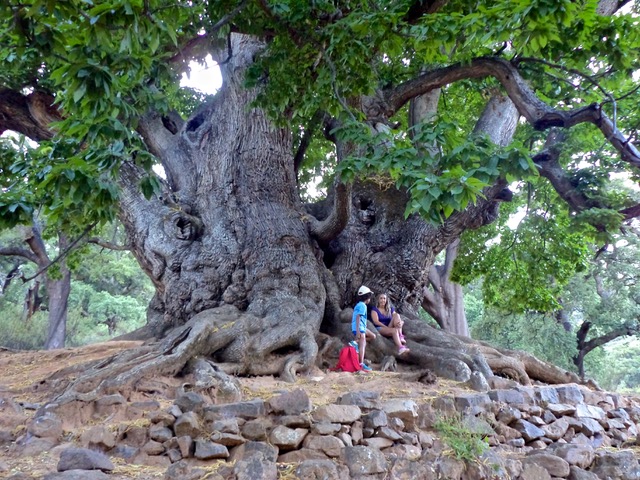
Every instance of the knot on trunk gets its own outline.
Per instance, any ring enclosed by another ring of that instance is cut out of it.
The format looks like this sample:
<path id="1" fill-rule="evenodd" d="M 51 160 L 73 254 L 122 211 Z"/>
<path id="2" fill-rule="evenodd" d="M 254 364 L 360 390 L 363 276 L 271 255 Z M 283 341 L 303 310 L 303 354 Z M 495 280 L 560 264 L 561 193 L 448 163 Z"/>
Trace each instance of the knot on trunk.
<path id="1" fill-rule="evenodd" d="M 179 240 L 192 242 L 201 236 L 203 229 L 203 223 L 199 218 L 189 214 L 181 210 L 173 212 L 165 223 L 165 232 L 169 235 Z"/>

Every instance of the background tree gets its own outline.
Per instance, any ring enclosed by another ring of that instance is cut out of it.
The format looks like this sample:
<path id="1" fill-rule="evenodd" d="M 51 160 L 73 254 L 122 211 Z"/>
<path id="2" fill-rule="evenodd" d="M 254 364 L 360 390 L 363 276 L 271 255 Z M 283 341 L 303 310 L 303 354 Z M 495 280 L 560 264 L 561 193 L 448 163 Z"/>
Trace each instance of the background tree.
<path id="1" fill-rule="evenodd" d="M 435 256 L 466 231 L 495 221 L 502 192 L 508 184 L 521 178 L 542 189 L 549 184 L 566 203 L 564 216 L 576 215 L 586 226 L 581 235 L 597 235 L 616 228 L 639 209 L 628 198 L 612 195 L 595 198 L 572 181 L 584 161 L 592 172 L 627 171 L 640 164 L 640 155 L 632 142 L 635 102 L 638 37 L 635 16 L 617 11 L 628 2 L 563 1 L 481 2 L 344 2 L 212 2 L 107 2 L 96 5 L 73 1 L 11 3 L 1 6 L 2 58 L 8 65 L 0 94 L 0 130 L 12 129 L 40 142 L 38 154 L 6 171 L 28 181 L 8 181 L 0 207 L 5 223 L 14 224 L 29 218 L 34 205 L 46 205 L 47 217 L 62 228 L 110 221 L 116 204 L 133 252 L 156 289 L 145 326 L 134 338 L 167 337 L 140 362 L 140 352 L 125 355 L 106 369 L 86 372 L 74 389 L 87 383 L 105 391 L 145 374 L 177 372 L 195 355 L 213 359 L 224 371 L 239 374 L 278 373 L 287 380 L 319 363 L 327 335 L 349 337 L 349 310 L 359 284 L 386 291 L 407 319 L 416 315 Z M 411 351 L 408 360 L 460 381 L 504 372 L 526 384 L 531 376 L 548 381 L 570 381 L 576 377 L 530 357 L 505 356 L 503 352 L 434 330 L 419 322 L 408 322 Z M 489 98 L 507 95 L 527 124 L 507 149 L 474 132 Z M 224 84 L 215 96 L 196 107 L 177 89 L 177 80 L 189 61 L 209 53 L 220 66 Z M 335 168 L 326 199 L 304 206 L 300 197 L 299 175 L 330 145 Z M 417 124 L 407 119 L 411 100 L 442 88 L 437 118 Z M 562 148 L 546 134 L 553 128 L 572 129 Z M 370 351 L 373 361 L 393 351 L 389 342 L 378 341 Z M 163 165 L 164 179 L 149 170 L 153 162 Z M 437 145 L 438 153 L 424 152 L 423 145 Z"/>
<path id="2" fill-rule="evenodd" d="M 133 257 L 127 251 L 106 249 L 90 242 L 69 255 L 71 279 L 68 298 L 66 346 L 75 346 L 109 339 L 129 332 L 142 326 L 146 318 L 145 312 L 153 291 L 152 286 Z M 0 335 L 3 345 L 10 348 L 29 349 L 44 348 L 46 343 L 49 299 L 46 288 L 37 281 L 38 266 L 27 261 L 21 267 L 21 275 L 6 285 L 0 298 L 0 311 L 4 320 L 0 324 Z M 20 315 L 25 305 L 25 298 L 30 299 L 37 288 L 40 296 L 40 306 L 28 317 Z M 3 244 L 9 244 L 9 231 L 2 234 Z M 37 277 L 25 283 L 21 279 Z M 8 266 L 12 266 L 13 262 L 2 262 Z"/>

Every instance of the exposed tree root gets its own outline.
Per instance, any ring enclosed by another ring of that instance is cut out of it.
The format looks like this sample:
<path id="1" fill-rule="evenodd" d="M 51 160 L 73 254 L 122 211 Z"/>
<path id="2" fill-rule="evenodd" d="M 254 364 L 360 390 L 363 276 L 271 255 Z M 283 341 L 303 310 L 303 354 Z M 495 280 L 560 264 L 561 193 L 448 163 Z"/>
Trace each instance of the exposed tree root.
<path id="1" fill-rule="evenodd" d="M 82 374 L 66 388 L 52 403 L 63 405 L 72 401 L 92 402 L 103 395 L 111 394 L 133 385 L 140 380 L 157 376 L 174 376 L 185 371 L 198 372 L 196 386 L 199 390 L 209 388 L 214 380 L 220 381 L 223 374 L 246 375 L 279 375 L 283 380 L 294 381 L 298 372 L 313 365 L 318 350 L 314 333 L 302 328 L 285 331 L 251 315 L 239 312 L 234 306 L 225 306 L 201 312 L 181 327 L 174 329 L 162 342 L 143 345 L 86 367 Z"/>

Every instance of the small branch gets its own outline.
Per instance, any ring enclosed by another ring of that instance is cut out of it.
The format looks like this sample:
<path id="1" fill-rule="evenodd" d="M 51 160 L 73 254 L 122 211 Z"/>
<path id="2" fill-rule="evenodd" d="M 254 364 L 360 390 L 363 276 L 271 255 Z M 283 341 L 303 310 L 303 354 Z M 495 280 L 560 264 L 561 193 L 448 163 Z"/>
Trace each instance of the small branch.
<path id="1" fill-rule="evenodd" d="M 109 250 L 118 251 L 128 251 L 132 248 L 128 245 L 120 245 L 109 242 L 95 237 L 87 239 L 87 243 L 95 244 Z"/>
<path id="2" fill-rule="evenodd" d="M 304 158 L 304 156 L 311 142 L 313 135 L 320 124 L 325 122 L 328 120 L 328 116 L 325 112 L 317 111 L 313 116 L 306 127 L 294 157 L 294 171 L 297 173 Z"/>
<path id="3" fill-rule="evenodd" d="M 35 274 L 30 277 L 23 278 L 23 282 L 25 283 L 36 278 L 47 270 L 52 266 L 67 256 L 69 252 L 73 249 L 78 242 L 84 237 L 95 227 L 96 223 L 95 222 L 84 229 L 81 235 L 75 240 L 68 245 L 56 258 L 50 262 L 44 267 L 38 270 Z"/>

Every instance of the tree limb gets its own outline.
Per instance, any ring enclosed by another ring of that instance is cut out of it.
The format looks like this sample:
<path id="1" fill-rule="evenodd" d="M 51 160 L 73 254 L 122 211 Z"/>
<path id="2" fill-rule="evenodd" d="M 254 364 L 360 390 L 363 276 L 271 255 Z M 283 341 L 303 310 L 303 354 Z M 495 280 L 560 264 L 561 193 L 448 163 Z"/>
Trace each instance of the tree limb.
<path id="1" fill-rule="evenodd" d="M 321 111 L 317 111 L 310 120 L 306 127 L 297 149 L 294 158 L 294 171 L 297 173 L 304 158 L 306 151 L 310 144 L 314 134 L 321 123 L 325 123 L 328 119 L 326 113 Z"/>
<path id="2" fill-rule="evenodd" d="M 309 230 L 312 236 L 321 242 L 326 243 L 337 237 L 347 224 L 350 216 L 351 206 L 351 184 L 345 184 L 337 179 L 334 189 L 334 196 L 333 207 L 327 218 L 321 221 L 311 216 L 309 222 Z"/>
<path id="3" fill-rule="evenodd" d="M 61 120 L 61 115 L 53 105 L 54 97 L 46 93 L 37 91 L 27 95 L 8 89 L 0 89 L 0 134 L 8 130 L 23 134 L 35 141 L 47 140 L 53 138 L 54 132 L 50 125 L 52 122 Z"/>
<path id="4" fill-rule="evenodd" d="M 2 247 L 0 250 L 0 256 L 16 256 L 24 258 L 34 263 L 38 263 L 38 257 L 32 252 L 26 249 L 18 247 Z"/>
<path id="5" fill-rule="evenodd" d="M 110 250 L 119 251 L 128 251 L 132 248 L 127 245 L 118 245 L 101 239 L 99 238 L 93 237 L 88 239 L 87 238 L 87 243 L 95 244 L 102 247 Z"/>
<path id="6" fill-rule="evenodd" d="M 615 329 L 601 336 L 592 339 L 584 343 L 581 349 L 585 356 L 590 352 L 596 348 L 605 344 L 619 337 L 624 336 L 630 336 L 638 333 L 638 327 L 636 326 L 625 325 Z"/>
<path id="7" fill-rule="evenodd" d="M 544 130 L 554 127 L 569 128 L 581 123 L 591 123 L 598 127 L 606 138 L 620 153 L 623 160 L 636 167 L 640 167 L 640 152 L 617 128 L 597 104 L 590 105 L 570 111 L 557 110 L 549 106 L 539 99 L 520 75 L 516 67 L 506 60 L 495 57 L 486 57 L 473 60 L 467 64 L 458 64 L 430 71 L 384 92 L 383 99 L 376 104 L 374 100 L 369 108 L 368 115 L 390 117 L 412 98 L 448 84 L 465 79 L 495 77 L 502 85 L 520 113 L 538 130 Z"/>

